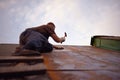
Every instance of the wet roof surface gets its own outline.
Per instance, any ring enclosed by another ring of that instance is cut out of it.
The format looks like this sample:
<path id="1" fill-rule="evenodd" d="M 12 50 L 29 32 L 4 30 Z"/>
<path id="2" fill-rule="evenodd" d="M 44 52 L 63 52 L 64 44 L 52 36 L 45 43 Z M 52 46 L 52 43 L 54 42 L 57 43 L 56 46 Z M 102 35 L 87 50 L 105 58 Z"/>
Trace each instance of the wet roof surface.
<path id="1" fill-rule="evenodd" d="M 46 65 L 47 74 L 40 75 L 36 76 L 31 76 L 24 79 L 27 80 L 41 80 L 39 79 L 46 80 L 97 80 L 120 80 L 120 52 L 98 48 L 91 46 L 64 46 L 64 49 L 62 50 L 53 50 L 52 52 L 48 53 L 41 54 L 43 55 L 43 56 L 45 67 Z M 13 44 L 9 44 L 5 45 L 1 44 L 3 45 L 0 45 L 0 55 L 3 56 L 7 56 L 11 55 L 11 53 L 16 49 L 14 48 L 18 45 Z M 23 78 L 21 79 L 17 79 L 19 80 L 23 80 Z"/>
<path id="2" fill-rule="evenodd" d="M 120 52 L 117 52 L 109 50 L 102 49 L 90 46 L 63 46 L 66 48 L 63 50 L 55 50 L 52 52 L 48 54 L 44 54 L 44 58 L 47 69 L 47 70 L 49 74 L 52 79 L 53 80 L 63 80 L 61 79 L 68 80 L 96 80 L 97 77 L 97 80 L 119 80 L 120 78 Z"/>

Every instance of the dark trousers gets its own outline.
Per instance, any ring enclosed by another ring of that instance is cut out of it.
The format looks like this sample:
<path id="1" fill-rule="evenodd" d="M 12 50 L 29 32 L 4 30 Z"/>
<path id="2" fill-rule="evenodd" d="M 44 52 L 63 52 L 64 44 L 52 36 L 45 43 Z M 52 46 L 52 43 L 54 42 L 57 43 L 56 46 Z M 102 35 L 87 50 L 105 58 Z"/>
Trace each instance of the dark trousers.
<path id="1" fill-rule="evenodd" d="M 48 38 L 46 38 L 40 33 L 36 31 L 30 30 L 25 30 L 25 31 L 21 33 L 20 38 L 20 42 L 19 40 L 21 46 L 22 44 L 23 48 L 23 49 L 36 50 L 34 51 L 45 52 L 49 52 L 53 50 L 53 48 L 52 44 L 49 43 L 47 39 Z"/>

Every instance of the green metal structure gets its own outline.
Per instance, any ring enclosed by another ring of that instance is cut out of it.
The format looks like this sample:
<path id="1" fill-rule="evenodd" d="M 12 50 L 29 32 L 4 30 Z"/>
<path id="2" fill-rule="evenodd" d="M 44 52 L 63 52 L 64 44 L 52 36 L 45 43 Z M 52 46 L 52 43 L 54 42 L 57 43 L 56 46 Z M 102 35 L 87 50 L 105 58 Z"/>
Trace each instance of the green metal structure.
<path id="1" fill-rule="evenodd" d="M 97 47 L 107 49 L 113 50 L 120 51 L 120 36 L 93 36 L 91 39 L 91 45 Z"/>

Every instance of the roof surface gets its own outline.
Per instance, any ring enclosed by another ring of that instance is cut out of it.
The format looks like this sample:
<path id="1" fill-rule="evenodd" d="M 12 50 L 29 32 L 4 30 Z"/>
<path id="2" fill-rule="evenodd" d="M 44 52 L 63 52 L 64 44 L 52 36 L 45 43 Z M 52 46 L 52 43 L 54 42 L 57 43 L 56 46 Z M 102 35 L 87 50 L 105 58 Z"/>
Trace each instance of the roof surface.
<path id="1" fill-rule="evenodd" d="M 71 46 L 63 45 L 64 49 L 62 50 L 53 50 L 52 52 L 48 53 L 43 53 L 42 55 L 44 59 L 44 63 L 46 67 L 47 73 L 48 74 L 41 75 L 34 77 L 36 76 L 26 78 L 26 80 L 28 79 L 33 80 L 40 80 L 42 77 L 42 80 L 97 80 L 120 80 L 120 52 L 109 50 L 98 48 L 91 46 Z M 17 44 L 1 44 L 0 47 L 0 55 L 3 56 L 10 56 L 14 51 Z"/>

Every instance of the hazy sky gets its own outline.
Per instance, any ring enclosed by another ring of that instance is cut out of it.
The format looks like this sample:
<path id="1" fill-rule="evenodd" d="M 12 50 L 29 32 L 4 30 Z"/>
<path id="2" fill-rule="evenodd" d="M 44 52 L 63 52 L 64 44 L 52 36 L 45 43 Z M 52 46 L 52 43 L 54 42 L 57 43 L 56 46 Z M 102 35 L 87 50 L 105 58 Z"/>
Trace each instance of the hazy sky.
<path id="1" fill-rule="evenodd" d="M 64 35 L 64 32 L 67 32 L 68 36 L 65 43 L 62 44 L 73 45 L 89 45 L 90 43 L 91 36 L 98 35 L 105 35 L 120 36 L 120 0 L 0 0 L 0 43 L 18 43 L 20 33 L 27 28 L 40 25 L 45 24 L 48 22 L 54 22 L 56 26 L 56 33 L 60 36 Z M 55 44 L 51 38 L 49 41 L 54 44 Z"/>

